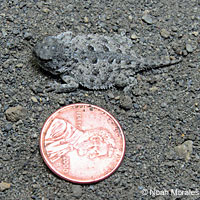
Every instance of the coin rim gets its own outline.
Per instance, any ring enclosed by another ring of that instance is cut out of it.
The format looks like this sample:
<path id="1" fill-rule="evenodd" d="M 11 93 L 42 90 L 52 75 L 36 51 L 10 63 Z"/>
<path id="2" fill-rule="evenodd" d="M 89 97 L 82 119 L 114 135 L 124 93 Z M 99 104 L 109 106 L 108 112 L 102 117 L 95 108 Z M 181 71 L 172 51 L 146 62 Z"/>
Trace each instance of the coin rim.
<path id="1" fill-rule="evenodd" d="M 100 181 L 110 176 L 111 175 L 118 169 L 122 162 L 125 154 L 126 148 L 126 143 L 124 134 L 122 129 L 119 123 L 114 116 L 104 109 L 98 106 L 90 104 L 84 103 L 77 103 L 73 104 L 70 104 L 66 106 L 64 106 L 54 112 L 48 117 L 43 125 L 43 126 L 40 133 L 40 138 L 39 143 L 40 149 L 40 153 L 45 163 L 52 172 L 61 178 L 65 180 L 69 181 L 73 183 L 79 183 L 84 184 L 95 183 Z M 101 177 L 94 180 L 82 181 L 84 180 L 72 179 L 67 177 L 61 174 L 55 170 L 51 167 L 51 163 L 49 162 L 47 157 L 45 156 L 44 149 L 45 149 L 43 146 L 44 141 L 42 138 L 42 137 L 44 133 L 44 128 L 47 122 L 50 118 L 58 112 L 67 108 L 75 106 L 85 106 L 83 105 L 87 106 L 96 107 L 96 108 L 101 110 L 110 116 L 115 122 L 118 126 L 120 130 L 122 137 L 123 146 L 123 150 L 122 155 L 116 166 L 107 174 Z"/>

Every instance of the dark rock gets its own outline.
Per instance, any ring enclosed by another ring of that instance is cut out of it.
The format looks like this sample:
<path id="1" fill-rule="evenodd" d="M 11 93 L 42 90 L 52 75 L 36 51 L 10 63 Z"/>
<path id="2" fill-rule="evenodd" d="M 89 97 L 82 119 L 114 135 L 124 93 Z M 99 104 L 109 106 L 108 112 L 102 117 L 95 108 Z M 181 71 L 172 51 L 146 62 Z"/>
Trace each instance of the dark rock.
<path id="1" fill-rule="evenodd" d="M 82 186 L 80 185 L 72 185 L 72 189 L 73 195 L 74 197 L 79 198 L 82 196 Z"/>
<path id="2" fill-rule="evenodd" d="M 115 79 L 115 86 L 121 88 L 125 88 L 123 87 L 127 86 L 128 82 L 127 77 L 123 74 L 119 74 Z"/>
<path id="3" fill-rule="evenodd" d="M 133 105 L 135 109 L 139 109 L 140 108 L 138 104 L 136 103 L 133 104 Z"/>
<path id="4" fill-rule="evenodd" d="M 128 96 L 123 96 L 121 97 L 120 98 L 120 103 L 121 107 L 125 109 L 126 110 L 128 110 L 132 108 L 133 106 L 132 99 Z"/>
<path id="5" fill-rule="evenodd" d="M 7 132 L 11 130 L 12 128 L 12 124 L 10 123 L 6 123 L 5 127 L 4 128 L 6 132 L 7 130 Z"/>

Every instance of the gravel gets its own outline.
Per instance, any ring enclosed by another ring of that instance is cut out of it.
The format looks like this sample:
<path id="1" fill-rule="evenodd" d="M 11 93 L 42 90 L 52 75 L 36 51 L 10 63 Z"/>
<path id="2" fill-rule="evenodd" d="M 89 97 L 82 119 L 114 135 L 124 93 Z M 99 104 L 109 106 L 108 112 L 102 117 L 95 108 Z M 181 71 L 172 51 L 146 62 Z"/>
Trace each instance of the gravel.
<path id="1" fill-rule="evenodd" d="M 183 191 L 200 191 L 199 183 L 200 143 L 199 135 L 200 131 L 200 60 L 199 17 L 200 9 L 198 1 L 185 0 L 181 1 L 134 1 L 127 0 L 97 1 L 29 0 L 15 0 L 11 1 L 1 0 L 0 5 L 0 110 L 0 199 L 16 200 L 37 199 L 98 199 L 103 200 L 128 199 L 196 199 L 200 198 L 200 192 L 193 195 L 183 195 L 175 196 L 171 194 L 151 196 L 150 190 L 165 191 L 176 189 Z M 80 186 L 61 179 L 52 173 L 43 162 L 39 150 L 39 137 L 41 128 L 48 116 L 62 106 L 77 102 L 90 103 L 102 107 L 112 114 L 118 120 L 124 131 L 126 139 L 126 152 L 123 162 L 116 172 L 106 179 L 98 183 Z M 172 60 L 178 57 L 182 57 L 182 62 L 172 66 L 143 72 L 135 75 L 136 83 L 124 95 L 123 88 L 127 86 L 127 81 L 120 77 L 116 81 L 119 87 L 106 90 L 88 90 L 82 87 L 75 90 L 77 86 L 71 82 L 70 89 L 64 86 L 62 90 L 56 92 L 50 87 L 56 83 L 64 83 L 61 79 L 48 73 L 35 65 L 32 55 L 32 51 L 37 41 L 48 35 L 55 35 L 68 30 L 76 33 L 93 34 L 97 33 L 106 35 L 119 34 L 132 38 L 133 48 L 137 55 L 145 57 L 166 57 Z M 144 195 L 145 188 L 149 194 Z"/>

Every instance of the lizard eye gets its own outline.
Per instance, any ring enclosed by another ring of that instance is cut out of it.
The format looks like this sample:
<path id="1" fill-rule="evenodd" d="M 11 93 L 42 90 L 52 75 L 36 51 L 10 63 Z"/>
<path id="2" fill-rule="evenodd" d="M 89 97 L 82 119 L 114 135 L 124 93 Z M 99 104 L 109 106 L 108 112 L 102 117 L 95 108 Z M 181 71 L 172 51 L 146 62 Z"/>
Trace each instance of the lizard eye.
<path id="1" fill-rule="evenodd" d="M 94 52 L 95 50 L 93 46 L 89 45 L 88 46 L 88 50 Z"/>

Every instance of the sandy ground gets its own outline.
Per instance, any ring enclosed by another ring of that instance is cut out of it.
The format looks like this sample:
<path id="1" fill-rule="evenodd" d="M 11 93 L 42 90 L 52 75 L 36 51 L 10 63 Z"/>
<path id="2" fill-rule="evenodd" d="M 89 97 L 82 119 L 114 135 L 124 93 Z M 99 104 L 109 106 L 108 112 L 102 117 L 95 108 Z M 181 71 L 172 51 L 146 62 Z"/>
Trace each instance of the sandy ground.
<path id="1" fill-rule="evenodd" d="M 0 130 L 0 199 L 12 200 L 41 199 L 103 199 L 129 199 L 198 199 L 200 195 L 200 148 L 199 144 L 200 124 L 200 53 L 199 49 L 200 39 L 200 4 L 198 0 L 156 1 L 135 0 L 115 1 L 44 0 L 26 0 L 0 0 Z M 108 90 L 94 91 L 81 88 L 73 92 L 57 94 L 53 91 L 46 92 L 47 86 L 55 81 L 61 83 L 60 79 L 36 67 L 30 62 L 33 48 L 36 42 L 47 35 L 54 35 L 69 30 L 77 33 L 94 34 L 98 33 L 111 36 L 114 32 L 131 38 L 136 54 L 143 56 L 155 57 L 160 56 L 179 56 L 183 58 L 182 63 L 162 69 L 153 70 L 137 74 L 137 83 L 129 95 L 125 95 L 121 89 L 113 88 Z M 43 124 L 49 115 L 62 106 L 79 102 L 88 103 L 100 106 L 115 116 L 123 128 L 126 139 L 126 152 L 123 163 L 117 171 L 107 179 L 95 184 L 87 185 L 76 185 L 59 178 L 50 171 L 43 161 L 39 151 L 39 135 Z M 14 115 L 9 115 L 10 108 Z"/>

